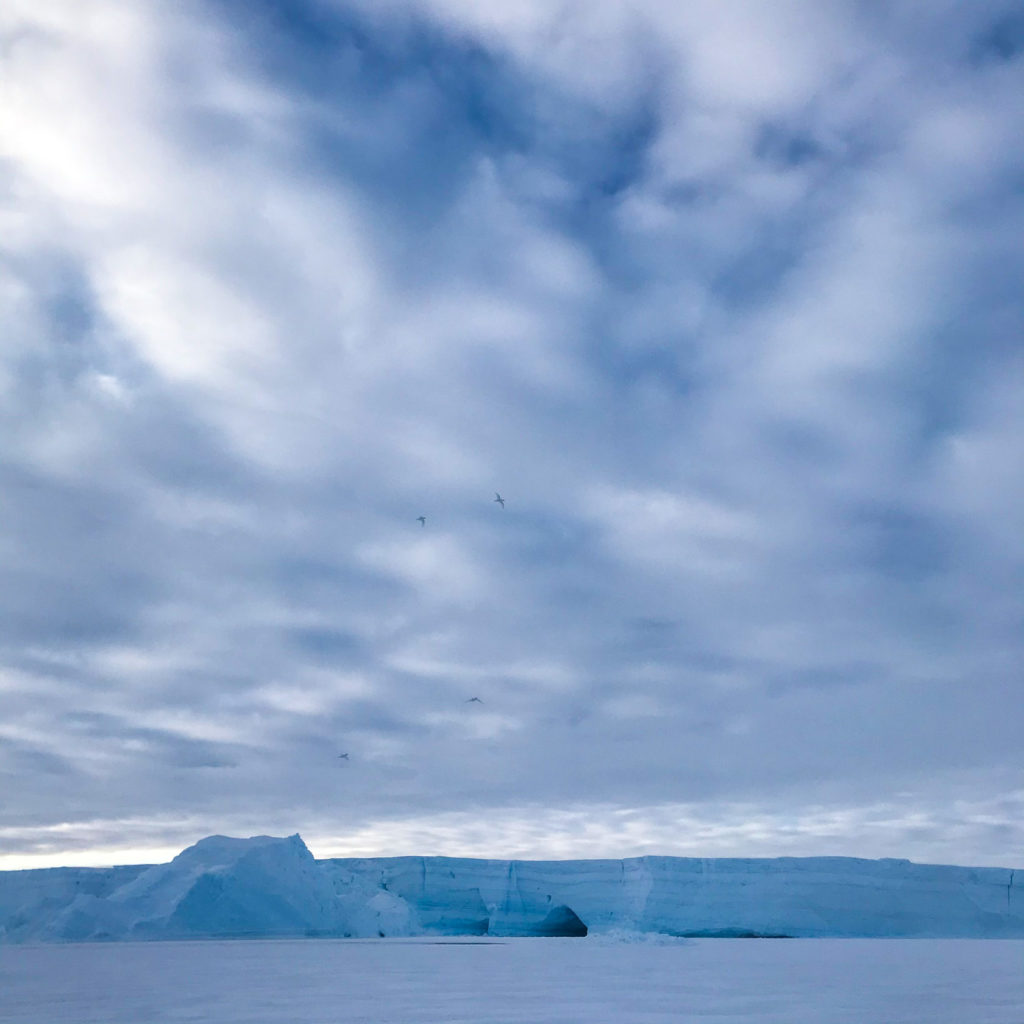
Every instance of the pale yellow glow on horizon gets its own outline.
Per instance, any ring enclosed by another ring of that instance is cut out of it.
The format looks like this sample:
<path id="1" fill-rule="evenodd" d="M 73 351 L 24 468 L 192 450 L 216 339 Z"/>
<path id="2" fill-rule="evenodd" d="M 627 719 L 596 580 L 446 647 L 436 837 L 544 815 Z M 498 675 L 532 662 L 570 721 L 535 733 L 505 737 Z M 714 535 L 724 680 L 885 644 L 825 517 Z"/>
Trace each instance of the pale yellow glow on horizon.
<path id="1" fill-rule="evenodd" d="M 0 871 L 10 871 L 64 867 L 108 867 L 135 864 L 156 864 L 169 862 L 181 851 L 181 847 L 99 847 L 85 850 L 60 850 L 34 853 L 0 854 Z"/>

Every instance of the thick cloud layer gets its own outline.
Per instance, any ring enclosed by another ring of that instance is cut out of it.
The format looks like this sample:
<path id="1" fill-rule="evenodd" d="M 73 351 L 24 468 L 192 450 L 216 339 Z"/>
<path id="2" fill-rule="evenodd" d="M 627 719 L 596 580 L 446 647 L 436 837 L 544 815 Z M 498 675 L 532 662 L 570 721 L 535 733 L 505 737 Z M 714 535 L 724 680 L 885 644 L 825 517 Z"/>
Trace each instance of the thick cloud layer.
<path id="1" fill-rule="evenodd" d="M 642 853 L 893 855 L 954 862 L 1013 863 L 1024 837 L 1020 666 L 1024 661 L 1024 413 L 1023 192 L 1024 23 L 1015 4 L 695 3 L 245 0 L 164 4 L 148 0 L 9 0 L 0 16 L 5 96 L 0 117 L 0 866 L 148 858 L 211 832 L 302 832 L 315 852 L 580 856 Z"/>

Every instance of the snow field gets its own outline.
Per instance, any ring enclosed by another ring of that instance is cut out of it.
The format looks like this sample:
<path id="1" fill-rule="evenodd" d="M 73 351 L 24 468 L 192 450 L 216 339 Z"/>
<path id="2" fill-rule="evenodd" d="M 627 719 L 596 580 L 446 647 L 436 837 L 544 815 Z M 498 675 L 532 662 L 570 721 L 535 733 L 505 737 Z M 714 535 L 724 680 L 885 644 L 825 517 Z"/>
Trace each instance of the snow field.
<path id="1" fill-rule="evenodd" d="M 1020 1024 L 1024 1019 L 1024 941 L 849 939 L 756 940 L 730 939 L 630 943 L 585 939 L 424 940 L 420 939 L 163 942 L 0 947 L 0 1019 L 6 1024 L 333 1024 L 687 1024 Z"/>

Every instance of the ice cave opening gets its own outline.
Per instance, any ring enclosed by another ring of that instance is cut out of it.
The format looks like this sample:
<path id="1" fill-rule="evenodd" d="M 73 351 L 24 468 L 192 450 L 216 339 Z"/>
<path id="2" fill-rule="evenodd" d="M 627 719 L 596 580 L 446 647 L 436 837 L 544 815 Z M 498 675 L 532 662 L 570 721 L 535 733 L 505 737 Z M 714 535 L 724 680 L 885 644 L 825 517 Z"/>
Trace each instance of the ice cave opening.
<path id="1" fill-rule="evenodd" d="M 551 910 L 544 919 L 536 927 L 534 934 L 539 936 L 560 937 L 585 937 L 588 933 L 588 927 L 572 909 L 565 905 L 558 905 Z"/>

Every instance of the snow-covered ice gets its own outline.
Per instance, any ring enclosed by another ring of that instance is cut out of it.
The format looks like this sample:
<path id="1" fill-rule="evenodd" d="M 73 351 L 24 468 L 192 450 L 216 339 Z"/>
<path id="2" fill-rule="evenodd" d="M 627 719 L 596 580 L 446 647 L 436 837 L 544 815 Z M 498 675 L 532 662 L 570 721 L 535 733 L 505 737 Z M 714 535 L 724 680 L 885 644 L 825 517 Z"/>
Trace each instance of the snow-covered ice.
<path id="1" fill-rule="evenodd" d="M 906 861 L 841 858 L 709 859 L 658 857 L 580 861 L 509 861 L 430 857 L 315 860 L 298 835 L 285 838 L 206 838 L 162 866 L 110 869 L 58 869 L 0 873 L 0 943 L 231 937 L 387 937 L 425 935 L 565 936 L 619 932 L 682 936 L 906 937 L 1024 938 L 1024 873 L 1007 869 L 920 865 Z"/>
<path id="2" fill-rule="evenodd" d="M 589 939 L 436 940 L 413 939 L 163 942 L 0 947 L 0 1019 L 6 1024 L 215 1024 L 584 1024 L 687 1024 L 1019 1024 L 1024 1018 L 1024 942 L 968 940 L 685 940 L 631 944 Z"/>

